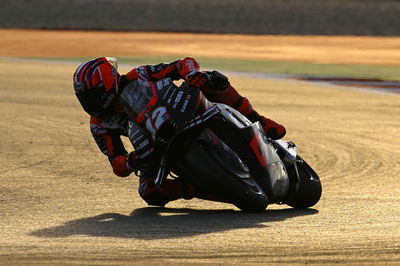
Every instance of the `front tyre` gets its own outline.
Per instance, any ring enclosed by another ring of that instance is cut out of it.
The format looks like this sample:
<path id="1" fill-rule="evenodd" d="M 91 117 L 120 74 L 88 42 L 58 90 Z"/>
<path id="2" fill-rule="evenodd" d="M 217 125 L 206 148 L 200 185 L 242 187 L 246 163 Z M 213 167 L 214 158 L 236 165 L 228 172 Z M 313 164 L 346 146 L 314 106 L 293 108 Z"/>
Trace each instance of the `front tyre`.
<path id="1" fill-rule="evenodd" d="M 298 160 L 296 162 L 297 170 L 299 179 L 298 180 L 295 191 L 289 198 L 285 203 L 292 207 L 297 208 L 308 208 L 314 206 L 319 200 L 321 196 L 322 192 L 322 188 L 321 183 L 319 177 L 315 172 L 305 161 L 298 157 Z"/>

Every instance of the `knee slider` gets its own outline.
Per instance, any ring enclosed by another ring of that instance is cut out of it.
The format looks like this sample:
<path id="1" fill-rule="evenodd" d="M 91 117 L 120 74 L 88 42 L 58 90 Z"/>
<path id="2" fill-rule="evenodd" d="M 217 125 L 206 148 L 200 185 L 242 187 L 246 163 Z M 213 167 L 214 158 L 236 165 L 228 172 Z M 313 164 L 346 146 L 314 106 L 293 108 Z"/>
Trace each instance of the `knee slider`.
<path id="1" fill-rule="evenodd" d="M 169 201 L 168 197 L 167 196 L 162 194 L 163 193 L 155 193 L 151 195 L 149 195 L 145 198 L 144 199 L 148 205 L 164 207 Z"/>
<path id="2" fill-rule="evenodd" d="M 213 72 L 208 71 L 207 73 L 210 77 L 210 81 L 208 85 L 209 88 L 219 91 L 221 91 L 225 89 L 230 85 L 229 81 L 227 77 L 221 73 L 217 71 L 211 71 Z"/>
<path id="3" fill-rule="evenodd" d="M 168 195 L 162 192 L 158 187 L 154 185 L 153 181 L 151 181 L 148 179 L 142 179 L 139 185 L 139 189 L 138 190 L 139 194 L 146 203 L 150 205 L 159 206 L 165 206 L 165 204 L 169 202 L 169 200 Z"/>
<path id="4" fill-rule="evenodd" d="M 169 200 L 168 196 L 163 193 L 159 191 L 152 191 L 152 192 L 145 195 L 140 194 L 140 195 L 145 202 L 149 205 L 158 206 L 165 206 L 169 201 Z"/>

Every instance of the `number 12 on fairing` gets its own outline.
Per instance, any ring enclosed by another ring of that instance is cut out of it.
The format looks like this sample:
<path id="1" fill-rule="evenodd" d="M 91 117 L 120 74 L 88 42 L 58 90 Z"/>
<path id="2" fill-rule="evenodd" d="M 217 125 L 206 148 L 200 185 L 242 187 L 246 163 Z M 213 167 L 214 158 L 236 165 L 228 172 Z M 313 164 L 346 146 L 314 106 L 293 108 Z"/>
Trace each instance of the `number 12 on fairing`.
<path id="1" fill-rule="evenodd" d="M 170 118 L 165 107 L 159 107 L 152 111 L 151 116 L 147 119 L 146 123 L 146 127 L 148 131 L 152 134 L 153 139 L 154 139 L 157 132 L 164 123 Z"/>

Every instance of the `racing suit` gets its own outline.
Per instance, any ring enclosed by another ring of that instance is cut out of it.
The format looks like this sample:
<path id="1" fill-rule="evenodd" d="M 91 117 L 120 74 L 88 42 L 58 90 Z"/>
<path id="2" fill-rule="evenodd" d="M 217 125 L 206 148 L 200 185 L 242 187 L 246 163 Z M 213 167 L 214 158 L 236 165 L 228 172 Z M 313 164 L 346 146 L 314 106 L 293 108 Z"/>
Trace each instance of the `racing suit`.
<path id="1" fill-rule="evenodd" d="M 156 174 L 154 165 L 156 161 L 151 138 L 136 124 L 128 119 L 127 115 L 120 113 L 112 113 L 103 118 L 91 117 L 90 122 L 91 132 L 100 149 L 108 158 L 116 175 L 122 177 L 129 176 L 132 172 L 140 170 L 139 195 L 150 205 L 164 206 L 167 202 L 181 198 L 190 199 L 194 197 L 207 198 L 205 199 L 225 201 L 210 195 L 199 195 L 193 185 L 178 179 L 167 179 L 162 186 L 155 186 L 154 179 Z M 285 133 L 284 127 L 271 120 L 259 115 L 252 107 L 247 98 L 241 96 L 230 84 L 227 78 L 218 72 L 207 72 L 208 82 L 200 82 L 203 94 L 211 101 L 223 103 L 232 106 L 252 121 L 260 121 L 268 135 L 273 138 L 281 138 Z M 201 73 L 199 65 L 194 58 L 189 57 L 170 63 L 162 63 L 155 65 L 147 65 L 134 68 L 121 78 L 120 83 L 125 83 L 135 79 L 140 79 L 154 81 L 168 77 L 174 80 L 184 79 L 189 83 L 196 83 L 199 79 L 192 79 L 193 74 Z M 136 151 L 128 153 L 121 140 L 121 136 L 128 136 L 129 128 L 130 139 Z"/>

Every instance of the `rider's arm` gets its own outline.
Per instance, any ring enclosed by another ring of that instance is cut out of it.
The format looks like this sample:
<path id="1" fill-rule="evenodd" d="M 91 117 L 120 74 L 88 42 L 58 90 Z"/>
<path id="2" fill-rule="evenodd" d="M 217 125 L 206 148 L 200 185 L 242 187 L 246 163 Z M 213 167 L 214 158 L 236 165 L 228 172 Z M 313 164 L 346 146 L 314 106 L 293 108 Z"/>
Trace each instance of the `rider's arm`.
<path id="1" fill-rule="evenodd" d="M 147 65 L 138 67 L 133 69 L 126 74 L 126 78 L 129 80 L 139 79 L 138 78 L 146 80 L 157 80 L 168 77 L 174 80 L 185 79 L 188 77 L 188 74 L 199 71 L 200 67 L 198 63 L 193 57 L 187 57 L 180 60 L 175 61 L 171 63 L 162 63 L 155 65 Z"/>
<path id="2" fill-rule="evenodd" d="M 91 116 L 90 125 L 91 132 L 96 142 L 100 149 L 108 158 L 112 166 L 114 172 L 117 176 L 124 177 L 129 175 L 133 171 L 128 163 L 128 154 L 124 147 L 120 137 L 121 133 L 119 129 L 108 129 L 102 126 L 100 118 L 92 117 Z"/>

